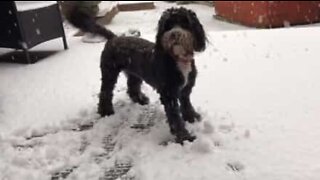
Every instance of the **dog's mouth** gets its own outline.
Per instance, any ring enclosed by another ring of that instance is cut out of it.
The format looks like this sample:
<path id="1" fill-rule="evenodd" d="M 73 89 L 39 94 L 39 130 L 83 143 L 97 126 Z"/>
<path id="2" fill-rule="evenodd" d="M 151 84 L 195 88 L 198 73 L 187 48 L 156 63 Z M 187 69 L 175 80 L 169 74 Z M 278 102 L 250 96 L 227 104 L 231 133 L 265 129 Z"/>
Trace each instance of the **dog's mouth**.
<path id="1" fill-rule="evenodd" d="M 191 52 L 186 50 L 182 45 L 173 45 L 172 50 L 171 48 L 171 53 L 175 59 L 179 62 L 186 64 L 191 64 L 194 59 L 194 54 L 191 50 Z"/>

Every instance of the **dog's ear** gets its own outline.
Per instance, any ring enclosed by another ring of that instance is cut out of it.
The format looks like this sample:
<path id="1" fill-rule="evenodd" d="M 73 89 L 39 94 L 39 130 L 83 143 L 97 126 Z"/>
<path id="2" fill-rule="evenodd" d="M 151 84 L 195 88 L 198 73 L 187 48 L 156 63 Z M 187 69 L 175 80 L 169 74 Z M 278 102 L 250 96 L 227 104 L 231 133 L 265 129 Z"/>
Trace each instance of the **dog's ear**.
<path id="1" fill-rule="evenodd" d="M 170 9 L 169 9 L 164 12 L 163 13 L 161 16 L 160 20 L 158 22 L 158 28 L 156 38 L 156 46 L 161 47 L 161 43 L 162 39 L 161 39 L 166 30 L 165 28 L 165 24 L 170 17 Z"/>
<path id="2" fill-rule="evenodd" d="M 188 11 L 188 18 L 192 28 L 193 33 L 195 40 L 194 45 L 194 49 L 198 52 L 204 51 L 206 47 L 206 42 L 207 40 L 205 32 L 202 25 L 197 17 L 197 16 L 193 11 L 189 10 Z"/>

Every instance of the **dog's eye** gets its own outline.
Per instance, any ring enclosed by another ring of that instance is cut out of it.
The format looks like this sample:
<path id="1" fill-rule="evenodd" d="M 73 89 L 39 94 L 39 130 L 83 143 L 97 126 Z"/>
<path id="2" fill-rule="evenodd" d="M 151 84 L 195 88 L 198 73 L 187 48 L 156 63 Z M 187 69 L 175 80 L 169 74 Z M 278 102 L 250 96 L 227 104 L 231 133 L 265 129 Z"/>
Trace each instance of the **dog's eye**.
<path id="1" fill-rule="evenodd" d="M 179 26 L 184 29 L 188 29 L 189 27 L 189 25 L 185 23 L 183 23 Z"/>
<path id="2" fill-rule="evenodd" d="M 165 24 L 165 29 L 168 30 L 172 29 L 174 24 L 175 24 L 172 20 L 168 20 Z"/>

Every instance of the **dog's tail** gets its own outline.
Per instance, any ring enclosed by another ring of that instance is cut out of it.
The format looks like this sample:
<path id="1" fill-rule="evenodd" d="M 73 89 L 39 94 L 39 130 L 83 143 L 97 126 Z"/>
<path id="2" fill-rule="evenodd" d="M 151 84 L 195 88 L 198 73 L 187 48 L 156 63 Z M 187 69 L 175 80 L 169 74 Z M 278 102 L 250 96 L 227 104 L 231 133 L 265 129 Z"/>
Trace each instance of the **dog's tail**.
<path id="1" fill-rule="evenodd" d="M 80 10 L 79 7 L 75 6 L 73 7 L 72 7 L 66 16 L 66 18 L 71 24 L 77 28 L 78 28 L 84 32 L 86 32 L 99 35 L 104 37 L 109 40 L 115 38 L 113 37 L 117 37 L 113 32 L 98 24 L 96 22 L 94 18 L 88 14 Z"/>

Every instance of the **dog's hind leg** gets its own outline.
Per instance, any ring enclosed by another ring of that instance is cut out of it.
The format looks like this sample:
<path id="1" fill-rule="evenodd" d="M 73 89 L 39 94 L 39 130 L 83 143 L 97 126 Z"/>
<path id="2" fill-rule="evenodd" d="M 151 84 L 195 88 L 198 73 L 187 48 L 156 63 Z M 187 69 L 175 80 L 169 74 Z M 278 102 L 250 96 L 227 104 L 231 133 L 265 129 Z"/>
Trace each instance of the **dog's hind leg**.
<path id="1" fill-rule="evenodd" d="M 101 68 L 102 76 L 101 89 L 99 97 L 98 112 L 102 117 L 109 115 L 107 116 L 114 114 L 114 110 L 112 102 L 113 94 L 113 90 L 117 81 L 117 79 L 121 69 L 119 68 L 112 67 L 106 66 L 102 66 Z"/>
<path id="2" fill-rule="evenodd" d="M 179 100 L 180 102 L 180 108 L 182 115 L 183 119 L 191 123 L 194 123 L 196 120 L 200 122 L 201 118 L 200 114 L 196 112 L 190 100 L 190 95 L 192 91 L 192 89 L 195 84 L 196 74 L 196 70 L 194 69 L 189 75 L 188 79 L 188 83 L 182 90 L 180 94 Z"/>
<path id="3" fill-rule="evenodd" d="M 145 105 L 149 103 L 149 99 L 145 94 L 141 92 L 141 89 L 142 79 L 136 76 L 129 73 L 126 73 L 127 77 L 127 84 L 128 88 L 127 92 L 129 96 L 133 102 L 138 103 L 141 105 Z"/>

